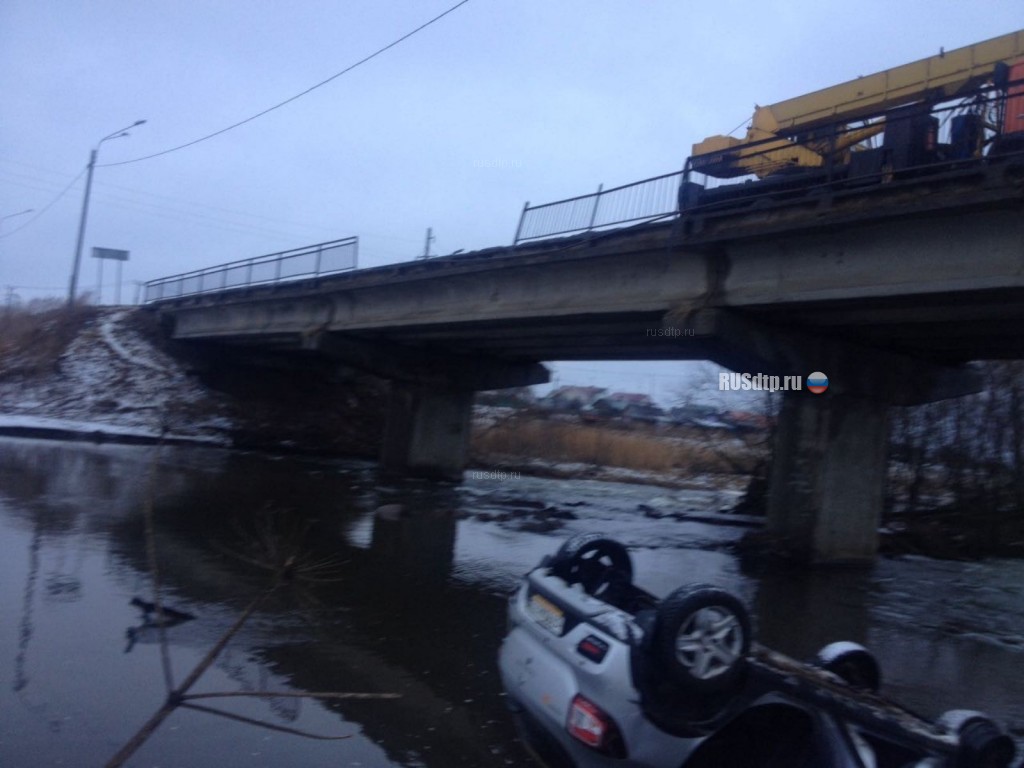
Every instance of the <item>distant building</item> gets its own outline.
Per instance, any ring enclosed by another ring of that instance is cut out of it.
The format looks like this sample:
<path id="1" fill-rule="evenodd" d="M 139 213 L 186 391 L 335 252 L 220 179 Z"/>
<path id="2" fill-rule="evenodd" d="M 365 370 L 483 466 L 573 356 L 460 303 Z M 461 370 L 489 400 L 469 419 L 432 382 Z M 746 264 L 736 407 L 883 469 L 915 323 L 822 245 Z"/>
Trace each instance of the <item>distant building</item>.
<path id="1" fill-rule="evenodd" d="M 593 409 L 604 416 L 616 416 L 623 415 L 628 408 L 658 408 L 651 397 L 645 394 L 627 393 L 617 392 L 597 399 L 593 404 Z"/>
<path id="2" fill-rule="evenodd" d="M 669 422 L 677 426 L 689 426 L 704 429 L 712 429 L 733 431 L 735 428 L 732 423 L 725 420 L 723 415 L 713 406 L 691 404 L 672 408 L 668 415 Z"/>
<path id="3" fill-rule="evenodd" d="M 542 399 L 540 403 L 545 409 L 557 411 L 578 411 L 589 407 L 608 390 L 604 388 L 580 386 L 563 386 L 554 390 Z"/>
<path id="4" fill-rule="evenodd" d="M 514 408 L 519 409 L 532 407 L 536 404 L 537 400 L 530 387 L 517 387 L 498 390 L 477 392 L 475 396 L 475 402 L 480 405 L 487 405 Z"/>

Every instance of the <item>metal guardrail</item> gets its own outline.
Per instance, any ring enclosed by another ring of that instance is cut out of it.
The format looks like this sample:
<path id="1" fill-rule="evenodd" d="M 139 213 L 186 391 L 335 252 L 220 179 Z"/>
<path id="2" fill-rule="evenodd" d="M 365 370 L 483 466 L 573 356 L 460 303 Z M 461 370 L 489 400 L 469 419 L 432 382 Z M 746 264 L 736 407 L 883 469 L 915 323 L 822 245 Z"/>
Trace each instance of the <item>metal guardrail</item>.
<path id="1" fill-rule="evenodd" d="M 600 187 L 597 192 L 560 201 L 533 206 L 528 203 L 524 206 L 516 232 L 514 244 L 530 240 L 586 231 L 616 225 L 645 221 L 672 215 L 678 212 L 677 194 L 683 171 L 678 171 L 605 190 Z"/>
<path id="2" fill-rule="evenodd" d="M 517 228 L 514 243 L 679 215 L 681 204 L 687 214 L 726 208 L 761 198 L 781 199 L 788 194 L 887 182 L 900 175 L 937 172 L 939 168 L 963 168 L 988 162 L 990 158 L 1017 153 L 1024 149 L 1024 138 L 1017 132 L 1001 145 L 997 126 L 1003 125 L 1007 104 L 1024 105 L 1024 82 L 1010 82 L 1004 91 L 994 87 L 980 89 L 975 94 L 933 105 L 913 104 L 868 115 L 849 126 L 835 126 L 788 139 L 771 138 L 688 159 L 684 170 L 589 194 L 535 206 L 525 203 Z M 806 146 L 823 155 L 821 167 L 792 167 L 787 149 Z M 909 137 L 895 142 L 892 158 L 881 134 L 886 130 L 904 135 L 932 125 L 928 139 L 915 145 Z M 847 146 L 845 159 L 836 160 Z M 874 137 L 858 138 L 866 131 Z"/>
<path id="3" fill-rule="evenodd" d="M 237 261 L 149 281 L 144 284 L 143 303 L 260 285 L 266 285 L 321 276 L 356 269 L 358 254 L 358 237 L 350 237 L 305 247 Z"/>

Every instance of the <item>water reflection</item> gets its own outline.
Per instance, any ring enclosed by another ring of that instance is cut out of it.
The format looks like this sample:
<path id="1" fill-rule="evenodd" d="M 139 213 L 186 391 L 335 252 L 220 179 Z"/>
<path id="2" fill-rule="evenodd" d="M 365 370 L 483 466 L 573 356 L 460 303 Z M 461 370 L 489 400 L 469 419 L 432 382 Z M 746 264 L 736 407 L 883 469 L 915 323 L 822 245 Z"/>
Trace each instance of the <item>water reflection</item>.
<path id="1" fill-rule="evenodd" d="M 0 487 L 0 540 L 5 556 L 21 547 L 22 631 L 16 643 L 1 635 L 0 650 L 14 650 L 16 693 L 30 692 L 46 717 L 94 750 L 75 759 L 91 764 L 105 761 L 163 699 L 152 624 L 141 620 L 131 598 L 149 594 L 141 507 L 152 493 L 165 599 L 198 617 L 169 631 L 177 670 L 187 670 L 233 619 L 239 605 L 268 584 L 268 574 L 245 560 L 243 544 L 269 509 L 308 530 L 309 557 L 334 564 L 336 581 L 297 581 L 260 612 L 217 665 L 210 684 L 244 690 L 393 690 L 404 694 L 399 702 L 304 703 L 284 696 L 238 705 L 242 711 L 317 732 L 337 733 L 340 721 L 358 724 L 359 744 L 327 748 L 300 740 L 268 763 L 316 765 L 336 765 L 344 756 L 369 765 L 525 765 L 504 714 L 492 668 L 505 606 L 500 596 L 466 591 L 454 602 L 443 593 L 455 552 L 457 495 L 453 488 L 395 490 L 406 499 L 399 514 L 374 516 L 371 547 L 353 547 L 345 537 L 352 521 L 372 513 L 389 492 L 375 487 L 367 467 L 276 461 L 266 457 L 164 450 L 152 481 L 146 479 L 153 453 L 147 449 L 16 443 L 9 453 L 0 444 L 0 477 L 18 480 Z M 193 724 L 187 751 L 176 731 L 159 732 L 139 757 L 179 755 L 190 765 L 222 765 L 233 743 L 262 743 L 263 735 Z M 41 732 L 28 727 L 0 735 L 0 763 L 37 765 L 40 756 L 69 760 L 69 744 L 44 740 Z M 88 669 L 77 669 L 75 686 L 46 668 L 72 659 L 88 659 Z M 90 611 L 85 625 L 76 624 L 69 597 Z M 94 701 L 102 691 L 104 710 L 83 711 L 74 699 Z M 124 629 L 129 626 L 132 654 L 124 655 Z M 41 592 L 54 598 L 42 616 Z M 67 653 L 69 634 L 77 637 L 74 654 Z M 72 504 L 77 481 L 82 504 Z"/>
<path id="2" fill-rule="evenodd" d="M 1021 682 L 1007 671 L 1019 666 L 1024 639 L 1024 568 L 1008 562 L 976 566 L 919 560 L 883 561 L 871 572 L 744 572 L 728 547 L 743 531 L 643 517 L 637 506 L 669 492 L 636 486 L 521 478 L 505 486 L 483 481 L 454 485 L 378 480 L 372 465 L 271 457 L 201 449 L 155 449 L 0 440 L 0 600 L 19 620 L 0 623 L 0 659 L 14 660 L 0 665 L 0 762 L 5 766 L 64 761 L 100 765 L 161 704 L 164 694 L 155 636 L 131 600 L 151 595 L 141 510 L 147 497 L 153 500 L 165 602 L 196 617 L 169 630 L 175 670 L 189 670 L 273 576 L 265 565 L 288 551 L 291 532 L 305 531 L 303 556 L 315 567 L 267 602 L 203 680 L 208 690 L 282 691 L 353 690 L 400 692 L 401 701 L 309 702 L 283 697 L 235 703 L 233 711 L 316 732 L 358 734 L 339 746 L 267 734 L 193 713 L 177 713 L 139 754 L 140 764 L 232 765 L 242 744 L 253 765 L 323 765 L 526 766 L 528 761 L 516 743 L 496 679 L 495 654 L 505 628 L 505 592 L 515 578 L 574 531 L 603 530 L 631 545 L 641 582 L 661 595 L 687 581 L 714 581 L 737 591 L 754 606 L 761 641 L 802 658 L 835 639 L 856 640 L 875 650 L 895 691 L 939 709 L 970 705 L 1022 723 Z M 525 525 L 516 511 L 558 509 L 560 527 L 548 532 Z M 131 653 L 124 653 L 128 627 L 134 628 Z M 685 492 L 673 492 L 672 503 L 686 504 Z"/>
<path id="3" fill-rule="evenodd" d="M 384 567 L 376 569 L 376 575 L 389 580 L 395 576 L 403 582 L 437 584 L 445 581 L 451 571 L 454 559 L 457 525 L 453 499 L 448 499 L 449 504 L 418 503 L 413 505 L 392 504 L 379 507 L 373 515 L 371 546 L 372 562 Z M 435 500 L 417 499 L 418 502 Z"/>
<path id="4" fill-rule="evenodd" d="M 18 650 L 15 660 L 15 666 L 13 690 L 17 693 L 26 687 L 28 680 L 25 669 L 26 658 L 34 630 L 32 618 L 36 585 L 38 578 L 40 562 L 40 549 L 42 542 L 42 532 L 36 529 L 33 534 L 29 550 L 28 566 L 19 626 Z"/>
<path id="5" fill-rule="evenodd" d="M 754 609 L 758 622 L 758 637 L 763 644 L 779 649 L 797 658 L 810 659 L 825 645 L 838 640 L 847 640 L 867 645 L 869 641 L 870 609 L 869 595 L 872 575 L 869 571 L 849 570 L 811 572 L 779 568 L 767 569 L 759 574 Z"/>

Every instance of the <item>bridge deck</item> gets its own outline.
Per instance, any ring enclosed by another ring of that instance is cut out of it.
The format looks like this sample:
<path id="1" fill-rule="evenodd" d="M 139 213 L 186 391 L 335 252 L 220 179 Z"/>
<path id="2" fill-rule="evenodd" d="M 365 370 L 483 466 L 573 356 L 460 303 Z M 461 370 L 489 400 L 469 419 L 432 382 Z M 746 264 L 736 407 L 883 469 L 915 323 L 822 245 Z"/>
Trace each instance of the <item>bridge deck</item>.
<path id="1" fill-rule="evenodd" d="M 177 337 L 292 347 L 311 332 L 334 332 L 365 340 L 498 356 L 510 360 L 593 359 L 700 359 L 712 353 L 705 340 L 687 334 L 687 312 L 712 306 L 734 309 L 764 325 L 814 330 L 848 341 L 946 363 L 975 359 L 1024 357 L 1024 199 L 1024 163 L 1005 162 L 826 195 L 801 195 L 669 221 L 345 273 L 270 286 L 246 288 L 153 302 L 160 310 L 175 317 Z M 657 333 L 665 327 L 681 331 L 675 336 Z"/>

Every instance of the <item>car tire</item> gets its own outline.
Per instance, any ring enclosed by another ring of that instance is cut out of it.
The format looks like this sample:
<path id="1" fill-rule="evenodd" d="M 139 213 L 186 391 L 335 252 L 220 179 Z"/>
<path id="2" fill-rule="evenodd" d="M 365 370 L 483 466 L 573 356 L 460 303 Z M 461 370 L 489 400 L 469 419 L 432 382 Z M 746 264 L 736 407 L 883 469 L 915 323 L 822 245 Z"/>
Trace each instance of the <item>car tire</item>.
<path id="1" fill-rule="evenodd" d="M 991 719 L 979 712 L 967 710 L 952 710 L 941 715 L 938 719 L 938 724 L 947 731 L 957 735 L 958 743 L 953 763 L 953 768 L 1009 768 L 1016 751 L 1013 739 L 1002 731 Z"/>
<path id="2" fill-rule="evenodd" d="M 662 601 L 658 607 L 651 652 L 656 663 L 681 691 L 697 695 L 730 694 L 741 686 L 746 670 L 747 655 L 750 649 L 752 631 L 748 611 L 739 599 L 725 590 L 708 585 L 693 585 L 677 589 Z"/>
<path id="3" fill-rule="evenodd" d="M 552 573 L 570 584 L 580 583 L 588 594 L 601 598 L 612 590 L 628 585 L 632 581 L 633 571 L 632 562 L 628 551 L 621 543 L 600 534 L 576 534 L 565 541 L 549 563 Z"/>
<path id="4" fill-rule="evenodd" d="M 988 719 L 979 718 L 966 724 L 961 732 L 955 763 L 956 768 L 1008 768 L 1015 755 L 1016 749 L 1013 740 Z"/>
<path id="5" fill-rule="evenodd" d="M 818 651 L 814 661 L 815 665 L 837 676 L 853 688 L 876 693 L 880 690 L 882 678 L 880 666 L 875 658 L 865 647 L 853 642 L 841 641 L 829 644 Z"/>

